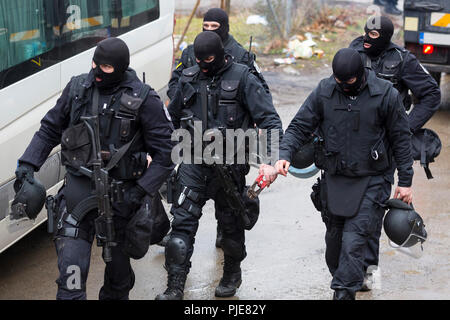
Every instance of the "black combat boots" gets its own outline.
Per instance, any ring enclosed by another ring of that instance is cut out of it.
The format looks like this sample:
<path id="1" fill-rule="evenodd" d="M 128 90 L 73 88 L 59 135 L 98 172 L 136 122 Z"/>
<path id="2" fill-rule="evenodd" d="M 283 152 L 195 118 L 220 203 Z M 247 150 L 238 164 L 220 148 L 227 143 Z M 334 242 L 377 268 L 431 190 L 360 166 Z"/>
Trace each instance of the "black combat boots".
<path id="1" fill-rule="evenodd" d="M 228 257 L 225 257 L 224 268 L 224 273 L 222 278 L 218 286 L 215 291 L 215 297 L 231 297 L 235 295 L 237 290 L 240 286 L 242 282 L 241 273 L 240 262 L 234 260 Z"/>
<path id="2" fill-rule="evenodd" d="M 187 275 L 187 271 L 183 270 L 172 268 L 168 270 L 168 283 L 167 288 L 165 292 L 156 296 L 155 300 L 183 300 L 184 294 L 184 288 Z"/>
<path id="3" fill-rule="evenodd" d="M 333 300 L 355 300 L 355 294 L 348 291 L 344 289 L 336 289 L 333 296 Z"/>

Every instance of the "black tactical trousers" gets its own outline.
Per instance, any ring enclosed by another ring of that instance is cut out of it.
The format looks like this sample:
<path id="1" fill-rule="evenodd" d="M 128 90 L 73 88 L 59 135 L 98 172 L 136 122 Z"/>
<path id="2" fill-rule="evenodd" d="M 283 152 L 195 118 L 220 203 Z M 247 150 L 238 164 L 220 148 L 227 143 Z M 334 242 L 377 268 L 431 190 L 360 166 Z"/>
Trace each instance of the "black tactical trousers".
<path id="1" fill-rule="evenodd" d="M 96 210 L 87 214 L 81 223 L 79 228 L 87 237 L 79 237 L 75 238 L 59 235 L 55 237 L 55 244 L 58 261 L 59 276 L 56 282 L 58 286 L 57 297 L 58 300 L 86 300 L 86 283 L 90 266 L 91 250 L 95 234 L 94 220 L 99 216 Z M 130 258 L 122 252 L 121 245 L 124 235 L 124 231 L 129 219 L 127 218 L 132 211 L 124 204 L 113 204 L 114 220 L 114 224 L 116 236 L 117 246 L 112 248 L 112 261 L 106 264 L 104 276 L 104 283 L 100 291 L 99 296 L 99 300 L 126 300 L 129 296 L 129 291 L 133 288 L 135 279 L 134 275 L 130 262 Z M 66 206 L 69 213 L 75 206 L 91 192 L 90 181 L 83 177 L 77 177 L 67 174 L 66 186 L 63 189 L 65 201 L 62 206 Z M 64 221 L 63 227 L 68 228 L 73 227 Z M 59 211 L 63 211 L 62 207 Z"/>
<path id="2" fill-rule="evenodd" d="M 365 253 L 365 261 L 364 263 L 365 271 L 372 266 L 378 266 L 379 262 L 379 240 L 381 236 L 382 228 L 382 222 L 380 222 L 375 231 L 369 238 Z M 395 162 L 391 169 L 386 174 L 385 179 L 388 179 L 390 184 L 393 184 L 394 180 L 395 166 Z"/>
<path id="3" fill-rule="evenodd" d="M 364 281 L 365 269 L 365 257 L 368 250 L 369 239 L 376 240 L 378 248 L 380 229 L 385 211 L 379 204 L 388 200 L 391 190 L 391 184 L 385 180 L 382 176 L 376 176 L 371 178 L 367 189 L 358 212 L 354 217 L 348 218 L 330 215 L 325 238 L 326 244 L 326 260 L 329 270 L 333 277 L 331 287 L 333 290 L 340 289 L 344 289 L 353 295 L 360 289 Z"/>
<path id="4" fill-rule="evenodd" d="M 178 170 L 177 179 L 177 186 L 178 190 L 190 190 L 194 192 L 196 196 L 186 197 L 181 205 L 179 205 L 179 196 L 175 197 L 171 212 L 174 217 L 172 223 L 171 240 L 175 238 L 183 240 L 186 245 L 186 254 L 180 263 L 176 265 L 168 263 L 168 253 L 166 247 L 166 267 L 170 270 L 172 268 L 189 272 L 190 266 L 190 259 L 193 253 L 195 238 L 198 228 L 200 219 L 202 215 L 202 209 L 207 200 L 211 199 L 215 201 L 216 218 L 218 219 L 218 224 L 223 233 L 221 244 L 224 253 L 225 259 L 230 258 L 236 261 L 241 261 L 246 257 L 245 238 L 245 231 L 243 225 L 233 211 L 229 208 L 223 188 L 220 183 L 218 175 L 212 167 L 201 165 L 191 165 L 181 164 Z M 243 189 L 245 185 L 245 166 L 236 165 L 235 168 L 240 179 L 239 184 L 239 188 Z M 198 200 L 195 198 L 198 194 Z"/>

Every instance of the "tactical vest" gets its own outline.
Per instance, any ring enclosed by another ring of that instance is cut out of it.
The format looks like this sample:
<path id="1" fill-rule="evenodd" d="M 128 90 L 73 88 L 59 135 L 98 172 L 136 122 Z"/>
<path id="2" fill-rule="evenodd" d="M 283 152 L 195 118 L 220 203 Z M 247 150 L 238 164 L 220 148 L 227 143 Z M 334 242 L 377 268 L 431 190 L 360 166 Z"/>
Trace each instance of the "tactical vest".
<path id="1" fill-rule="evenodd" d="M 197 66 L 183 70 L 183 74 L 180 81 L 181 82 L 183 103 L 182 108 L 186 112 L 193 114 L 196 121 L 202 121 L 202 131 L 204 132 L 208 129 L 219 129 L 225 139 L 226 136 L 226 129 L 241 129 L 246 131 L 252 122 L 250 114 L 242 104 L 242 98 L 240 90 L 240 85 L 245 73 L 249 71 L 246 66 L 234 63 L 218 78 L 201 80 L 199 79 L 200 68 Z M 235 162 L 238 150 L 244 150 L 247 162 L 249 149 L 247 138 L 245 141 L 238 140 L 236 135 L 234 142 Z M 196 136 L 191 127 L 185 122 L 181 120 L 181 126 L 191 132 L 191 135 Z M 227 143 L 224 139 L 223 152 L 227 150 Z M 222 154 L 221 156 L 216 154 L 224 159 L 228 159 L 229 155 Z M 194 155 L 195 148 L 191 149 Z M 195 142 L 193 138 L 193 147 Z"/>
<path id="2" fill-rule="evenodd" d="M 376 73 L 377 77 L 390 81 L 393 85 L 399 92 L 401 96 L 406 110 L 410 109 L 412 102 L 411 96 L 408 93 L 408 88 L 404 86 L 401 76 L 405 65 L 406 60 L 410 52 L 407 50 L 398 48 L 394 48 L 389 50 L 384 54 L 383 58 L 379 57 L 377 61 L 373 63 L 369 56 L 365 53 L 361 52 L 365 66 L 366 67 L 372 69 Z"/>
<path id="3" fill-rule="evenodd" d="M 386 101 L 382 101 L 390 89 L 389 83 L 381 84 L 382 92 L 374 96 L 370 96 L 369 88 L 365 89 L 355 101 L 345 97 L 335 89 L 330 96 L 325 93 L 321 93 L 320 113 L 323 120 L 319 128 L 319 135 L 323 138 L 321 146 L 315 156 L 315 162 L 317 167 L 324 169 L 331 174 L 337 174 L 352 177 L 359 177 L 383 174 L 391 165 L 392 156 L 383 125 L 385 121 L 380 110 L 386 110 Z"/>
<path id="4" fill-rule="evenodd" d="M 223 73 L 219 79 L 211 81 L 206 79 L 202 81 L 198 79 L 200 68 L 196 66 L 183 70 L 183 74 L 181 80 L 183 103 L 182 109 L 191 109 L 196 118 L 204 122 L 207 118 L 207 124 L 203 129 L 212 129 L 216 128 L 235 129 L 241 128 L 244 130 L 248 129 L 250 116 L 248 112 L 241 104 L 242 98 L 239 91 L 241 80 L 245 72 L 248 72 L 248 67 L 234 63 L 231 67 Z"/>
<path id="5" fill-rule="evenodd" d="M 145 151 L 144 142 L 137 119 L 140 107 L 150 91 L 150 86 L 143 85 L 138 93 L 129 88 L 123 88 L 109 97 L 109 103 L 103 107 L 99 107 L 99 95 L 95 93 L 96 89 L 94 85 L 87 87 L 86 82 L 88 74 L 72 78 L 69 94 L 70 112 L 70 120 L 68 128 L 63 132 L 61 144 L 62 156 L 62 162 L 71 172 L 76 174 L 81 166 L 89 168 L 90 164 L 94 157 L 92 146 L 92 137 L 81 117 L 98 115 L 100 138 L 101 155 L 104 166 L 109 172 L 111 177 L 117 180 L 135 180 L 140 178 L 144 173 L 147 167 L 147 155 Z"/>

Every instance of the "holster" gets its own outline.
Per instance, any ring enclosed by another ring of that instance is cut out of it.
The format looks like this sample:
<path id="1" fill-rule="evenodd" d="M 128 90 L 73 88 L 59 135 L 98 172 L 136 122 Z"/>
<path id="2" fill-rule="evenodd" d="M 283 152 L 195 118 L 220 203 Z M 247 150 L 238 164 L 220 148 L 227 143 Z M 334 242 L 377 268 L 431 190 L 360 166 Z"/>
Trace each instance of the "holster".
<path id="1" fill-rule="evenodd" d="M 312 186 L 311 201 L 312 199 L 313 204 L 318 211 L 321 212 L 322 221 L 323 221 L 327 226 L 330 220 L 329 213 L 327 207 L 326 183 L 326 179 L 322 176 L 321 178 L 317 178 L 317 182 Z"/>
<path id="2" fill-rule="evenodd" d="M 167 202 L 168 204 L 172 204 L 173 203 L 176 196 L 176 181 L 177 173 L 174 169 L 167 181 Z"/>
<path id="3" fill-rule="evenodd" d="M 48 196 L 46 199 L 45 206 L 47 210 L 47 232 L 53 234 L 55 229 L 56 211 L 56 204 L 55 197 L 53 196 Z"/>

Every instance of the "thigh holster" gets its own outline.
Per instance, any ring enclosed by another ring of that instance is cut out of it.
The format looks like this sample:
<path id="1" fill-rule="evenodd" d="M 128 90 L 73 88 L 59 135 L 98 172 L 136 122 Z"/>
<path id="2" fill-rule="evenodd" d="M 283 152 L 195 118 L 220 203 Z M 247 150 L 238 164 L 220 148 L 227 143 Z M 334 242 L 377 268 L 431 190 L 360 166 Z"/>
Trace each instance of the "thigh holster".
<path id="1" fill-rule="evenodd" d="M 61 202 L 60 212 L 58 222 L 56 228 L 55 237 L 61 236 L 75 238 L 79 238 L 89 242 L 93 241 L 94 235 L 80 228 L 81 223 L 85 217 L 89 212 L 98 208 L 98 204 L 97 199 L 94 195 L 80 202 L 74 209 L 71 213 L 68 213 L 67 208 L 64 201 Z"/>
<path id="2" fill-rule="evenodd" d="M 201 198 L 200 194 L 194 191 L 187 187 L 183 186 L 181 186 L 179 194 L 177 199 L 174 203 L 176 207 L 180 207 L 184 209 L 188 212 L 198 217 L 201 215 L 202 210 L 199 204 Z"/>

